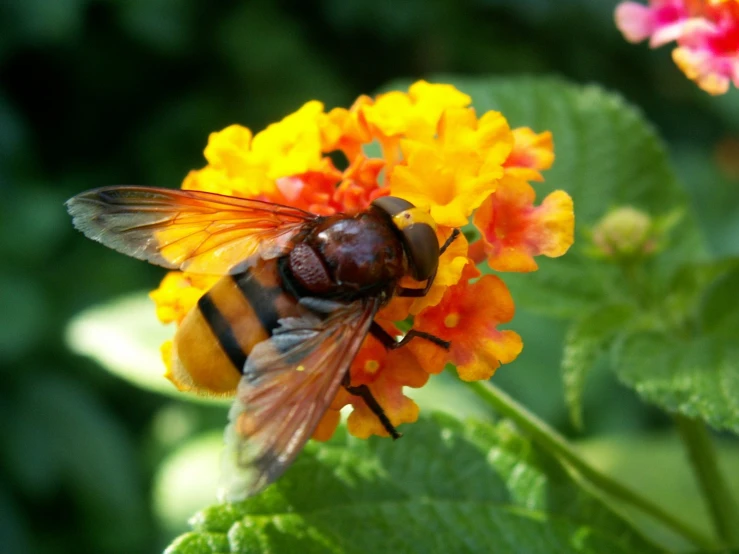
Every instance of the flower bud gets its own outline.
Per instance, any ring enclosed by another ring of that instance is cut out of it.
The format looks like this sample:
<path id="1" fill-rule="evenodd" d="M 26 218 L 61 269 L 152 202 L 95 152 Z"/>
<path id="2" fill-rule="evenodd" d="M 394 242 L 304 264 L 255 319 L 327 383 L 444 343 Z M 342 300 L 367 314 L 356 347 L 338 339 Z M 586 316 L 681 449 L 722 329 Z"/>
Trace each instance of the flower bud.
<path id="1" fill-rule="evenodd" d="M 656 239 L 653 219 L 648 214 L 630 206 L 626 206 L 615 209 L 603 217 L 595 226 L 592 231 L 592 240 L 599 255 L 613 259 L 622 258 L 636 258 L 654 253 L 656 245 Z"/>

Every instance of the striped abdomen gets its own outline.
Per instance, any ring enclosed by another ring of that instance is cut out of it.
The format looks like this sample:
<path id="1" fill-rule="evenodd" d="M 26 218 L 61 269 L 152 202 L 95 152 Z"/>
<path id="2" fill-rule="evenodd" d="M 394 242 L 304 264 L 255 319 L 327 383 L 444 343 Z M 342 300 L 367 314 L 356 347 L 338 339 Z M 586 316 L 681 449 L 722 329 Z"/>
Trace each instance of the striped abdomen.
<path id="1" fill-rule="evenodd" d="M 187 388 L 200 393 L 213 395 L 232 394 L 238 385 L 246 359 L 254 346 L 270 337 L 280 318 L 300 315 L 302 311 L 295 298 L 284 291 L 281 285 L 276 263 L 272 260 L 263 262 L 241 274 L 223 277 L 202 297 L 181 323 L 174 340 L 171 366 L 176 380 Z"/>

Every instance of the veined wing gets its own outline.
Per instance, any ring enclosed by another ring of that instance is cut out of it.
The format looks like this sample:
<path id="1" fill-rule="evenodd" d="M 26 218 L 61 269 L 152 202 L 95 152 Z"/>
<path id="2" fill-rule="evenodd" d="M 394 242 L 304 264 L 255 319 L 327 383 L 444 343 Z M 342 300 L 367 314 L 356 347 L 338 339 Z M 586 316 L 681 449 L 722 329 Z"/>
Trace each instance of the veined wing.
<path id="1" fill-rule="evenodd" d="M 179 269 L 196 273 L 219 274 L 236 273 L 243 269 L 245 261 L 255 256 L 267 259 L 279 256 L 289 249 L 290 241 L 306 223 L 319 217 L 299 209 L 257 200 L 239 198 L 204 192 L 133 186 L 114 186 L 90 190 L 71 198 L 66 204 L 75 226 L 88 237 L 122 253 L 171 269 Z"/>
<path id="2" fill-rule="evenodd" d="M 283 319 L 271 338 L 255 346 L 246 363 L 244 374 L 238 388 L 236 401 L 230 412 L 230 422 L 226 430 L 226 450 L 224 458 L 224 497 L 232 502 L 257 493 L 280 476 L 293 461 L 313 433 L 325 412 L 333 400 L 342 381 L 366 336 L 379 305 L 375 298 L 347 304 L 304 298 L 301 303 L 314 312 L 323 312 L 326 317 L 310 314 L 296 318 Z"/>

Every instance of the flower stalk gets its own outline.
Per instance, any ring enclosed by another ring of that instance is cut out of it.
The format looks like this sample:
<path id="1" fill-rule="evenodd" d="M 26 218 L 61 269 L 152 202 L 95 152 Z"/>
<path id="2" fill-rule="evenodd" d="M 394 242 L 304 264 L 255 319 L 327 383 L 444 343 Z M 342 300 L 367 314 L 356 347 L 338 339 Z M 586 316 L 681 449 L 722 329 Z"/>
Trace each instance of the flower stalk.
<path id="1" fill-rule="evenodd" d="M 576 450 L 561 435 L 539 418 L 500 389 L 489 382 L 469 382 L 470 389 L 499 414 L 512 420 L 540 446 L 558 457 L 585 479 L 602 491 L 623 502 L 636 507 L 662 524 L 699 547 L 710 548 L 717 546 L 713 540 L 683 521 L 666 511 L 660 506 L 607 476 L 588 464 Z"/>
<path id="2" fill-rule="evenodd" d="M 720 470 L 715 447 L 706 426 L 700 421 L 677 414 L 674 418 L 676 425 L 686 449 L 692 468 L 706 503 L 717 535 L 725 545 L 732 546 L 739 545 L 739 511 L 727 483 Z"/>

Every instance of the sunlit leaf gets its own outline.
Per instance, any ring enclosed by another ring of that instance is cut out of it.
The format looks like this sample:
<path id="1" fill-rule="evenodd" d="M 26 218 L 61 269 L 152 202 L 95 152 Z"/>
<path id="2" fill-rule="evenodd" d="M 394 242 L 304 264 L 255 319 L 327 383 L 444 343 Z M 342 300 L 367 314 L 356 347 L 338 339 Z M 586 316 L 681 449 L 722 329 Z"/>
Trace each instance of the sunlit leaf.
<path id="1" fill-rule="evenodd" d="M 739 433 L 739 342 L 719 335 L 680 336 L 650 332 L 632 334 L 619 345 L 615 354 L 614 369 L 621 380 L 636 390 L 644 399 L 669 411 L 704 420 L 717 429 L 724 429 Z"/>
<path id="2" fill-rule="evenodd" d="M 217 489 L 221 454 L 224 446 L 223 430 L 197 435 L 169 455 L 158 469 L 154 487 L 154 505 L 157 516 L 168 529 L 183 531 L 187 520 L 193 513 L 214 500 Z M 473 417 L 477 419 L 488 420 L 493 416 L 488 407 L 449 370 L 431 379 L 423 388 L 405 390 L 406 394 L 414 399 L 424 413 L 439 410 L 459 418 Z M 158 434 L 180 433 L 189 425 L 179 403 L 161 411 L 155 420 Z M 223 422 L 225 427 L 226 413 L 224 409 Z"/>
<path id="3" fill-rule="evenodd" d="M 193 531 L 177 539 L 167 552 L 173 554 L 220 552 L 419 552 L 432 553 L 463 552 L 529 553 L 574 552 L 658 552 L 611 511 L 576 485 L 561 466 L 518 434 L 507 421 L 496 425 L 459 421 L 437 414 L 410 427 L 401 441 L 376 438 L 368 441 L 353 439 L 341 431 L 328 444 L 311 443 L 286 475 L 261 495 L 237 504 L 215 505 L 196 514 L 192 521 Z"/>
<path id="4" fill-rule="evenodd" d="M 224 402 L 178 392 L 172 384 L 163 377 L 164 366 L 160 353 L 160 345 L 174 335 L 174 329 L 163 325 L 157 320 L 153 303 L 144 292 L 113 300 L 108 304 L 86 310 L 72 319 L 68 326 L 66 334 L 67 343 L 73 351 L 93 358 L 105 368 L 118 376 L 146 389 L 178 397 L 209 402 Z"/>
<path id="5" fill-rule="evenodd" d="M 739 268 L 736 260 L 728 259 L 710 263 L 687 265 L 677 272 L 664 297 L 665 322 L 651 322 L 646 331 L 629 334 L 614 350 L 612 365 L 619 378 L 638 392 L 644 399 L 670 411 L 701 419 L 718 429 L 728 429 L 739 433 L 739 327 Z"/>
<path id="6" fill-rule="evenodd" d="M 223 431 L 217 431 L 195 437 L 173 452 L 159 467 L 155 479 L 153 490 L 154 510 L 159 519 L 169 530 L 184 531 L 188 518 L 197 510 L 213 502 L 216 496 L 219 474 L 219 462 L 223 448 Z"/>

